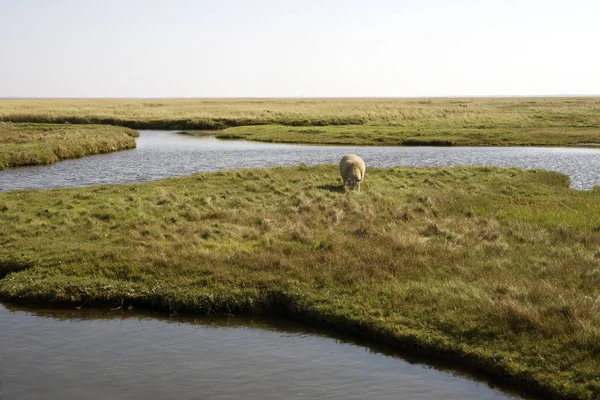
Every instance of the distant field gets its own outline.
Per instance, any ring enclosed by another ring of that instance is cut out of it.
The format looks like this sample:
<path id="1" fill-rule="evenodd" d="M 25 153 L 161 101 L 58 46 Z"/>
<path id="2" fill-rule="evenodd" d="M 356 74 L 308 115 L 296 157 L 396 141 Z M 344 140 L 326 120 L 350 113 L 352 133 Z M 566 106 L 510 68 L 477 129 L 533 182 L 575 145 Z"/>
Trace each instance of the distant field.
<path id="1" fill-rule="evenodd" d="M 378 342 L 442 357 L 543 392 L 547 398 L 599 399 L 600 391 L 600 190 L 580 191 L 569 189 L 569 178 L 558 173 L 486 167 L 454 168 L 389 168 L 368 170 L 360 193 L 343 193 L 337 165 L 226 171 L 139 184 L 0 193 L 0 299 L 30 304 L 123 307 L 134 306 L 203 313 L 271 313 L 364 336 Z"/>
<path id="2" fill-rule="evenodd" d="M 559 146 L 592 143 L 600 144 L 600 98 L 478 98 L 474 99 L 205 99 L 133 100 L 109 99 L 87 100 L 68 99 L 60 100 L 0 100 L 0 121 L 94 123 L 118 125 L 139 129 L 221 129 L 239 127 L 219 132 L 223 137 L 282 142 L 397 145 L 542 145 Z M 319 129 L 302 129 L 308 127 Z"/>
<path id="3" fill-rule="evenodd" d="M 139 135 L 136 131 L 122 127 L 91 125 L 47 124 L 5 123 L 0 121 L 0 169 L 20 166 L 50 164 L 63 159 L 82 157 L 88 155 L 132 148 L 136 147 L 135 137 Z"/>

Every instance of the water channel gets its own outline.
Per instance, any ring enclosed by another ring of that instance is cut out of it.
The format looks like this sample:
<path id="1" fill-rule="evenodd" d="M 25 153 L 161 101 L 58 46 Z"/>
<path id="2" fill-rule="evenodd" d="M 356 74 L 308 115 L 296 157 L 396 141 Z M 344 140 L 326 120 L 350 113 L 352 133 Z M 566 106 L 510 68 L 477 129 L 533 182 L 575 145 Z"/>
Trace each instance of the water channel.
<path id="1" fill-rule="evenodd" d="M 146 399 L 392 399 L 462 400 L 467 399 L 492 400 L 518 398 L 456 373 L 422 364 L 411 363 L 384 350 L 371 348 L 327 336 L 289 321 L 216 317 L 166 317 L 162 314 L 150 315 L 135 312 L 70 310 L 31 310 L 0 306 L 0 400 L 59 399 L 63 400 Z"/>
<path id="2" fill-rule="evenodd" d="M 600 149 L 588 148 L 484 147 L 393 147 L 321 146 L 278 144 L 243 141 L 223 141 L 210 136 L 195 136 L 166 131 L 141 131 L 136 149 L 64 161 L 48 166 L 0 170 L 0 191 L 33 188 L 74 187 L 91 185 L 133 183 L 219 170 L 294 165 L 337 164 L 344 154 L 354 152 L 364 159 L 368 167 L 405 166 L 433 166 L 488 165 L 553 170 L 567 174 L 571 179 L 571 187 L 578 189 L 590 189 L 595 185 L 600 185 Z"/>
<path id="3" fill-rule="evenodd" d="M 238 318 L 190 318 L 103 311 L 30 310 L 0 305 L 0 400 L 27 399 L 151 399 L 281 399 L 499 399 L 518 398 L 469 377 L 438 367 L 410 362 L 387 351 L 337 339 L 289 322 Z M 490 165 L 554 170 L 570 175 L 573 188 L 588 189 L 600 183 L 600 150 L 576 148 L 473 148 L 319 146 L 276 144 L 242 141 L 222 141 L 209 136 L 186 135 L 165 131 L 142 131 L 136 149 L 60 162 L 49 166 L 19 168 L 0 171 L 0 191 L 140 182 L 185 175 L 200 171 L 307 164 L 336 164 L 343 154 L 353 152 L 362 156 L 368 166 L 429 166 Z"/>

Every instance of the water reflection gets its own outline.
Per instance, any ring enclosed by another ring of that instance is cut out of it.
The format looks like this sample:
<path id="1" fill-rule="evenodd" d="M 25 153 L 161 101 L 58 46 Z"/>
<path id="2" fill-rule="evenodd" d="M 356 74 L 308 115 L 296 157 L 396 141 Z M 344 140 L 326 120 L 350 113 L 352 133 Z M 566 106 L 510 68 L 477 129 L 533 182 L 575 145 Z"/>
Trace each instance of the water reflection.
<path id="1" fill-rule="evenodd" d="M 334 339 L 294 323 L 263 319 L 178 317 L 162 318 L 157 314 L 97 311 L 36 311 L 0 306 L 0 352 L 2 376 L 0 383 L 0 399 L 45 399 L 50 398 L 73 399 L 145 399 L 149 398 L 174 399 L 236 399 L 240 398 L 273 399 L 287 398 L 360 399 L 499 399 L 516 398 L 464 377 L 386 355 L 385 350 L 358 346 L 344 339 Z"/>

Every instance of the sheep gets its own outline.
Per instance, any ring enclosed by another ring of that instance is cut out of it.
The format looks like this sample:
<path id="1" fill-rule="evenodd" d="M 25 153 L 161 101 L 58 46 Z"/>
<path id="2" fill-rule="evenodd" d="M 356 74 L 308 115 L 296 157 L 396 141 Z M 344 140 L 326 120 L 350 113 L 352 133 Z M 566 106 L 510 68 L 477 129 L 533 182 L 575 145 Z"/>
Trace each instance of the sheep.
<path id="1" fill-rule="evenodd" d="M 364 161 L 358 156 L 354 154 L 347 154 L 341 159 L 340 164 L 340 173 L 343 180 L 344 188 L 347 183 L 352 191 L 356 186 L 360 193 L 360 184 L 364 178 L 365 172 L 366 167 Z"/>

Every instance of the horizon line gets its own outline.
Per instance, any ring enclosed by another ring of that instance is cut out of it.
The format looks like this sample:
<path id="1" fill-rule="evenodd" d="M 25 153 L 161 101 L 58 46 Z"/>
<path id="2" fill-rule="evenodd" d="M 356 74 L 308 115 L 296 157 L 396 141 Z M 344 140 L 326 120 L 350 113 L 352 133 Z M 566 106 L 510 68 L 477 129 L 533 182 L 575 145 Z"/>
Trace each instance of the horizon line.
<path id="1" fill-rule="evenodd" d="M 555 98 L 566 97 L 600 97 L 600 94 L 549 94 L 539 95 L 535 94 L 527 95 L 452 95 L 418 96 L 277 96 L 273 97 L 265 96 L 217 96 L 213 97 L 209 96 L 201 96 L 197 97 L 191 96 L 159 96 L 137 97 L 117 96 L 119 97 L 69 96 L 60 97 L 58 96 L 8 96 L 4 97 L 0 96 L 0 100 L 78 100 L 82 99 L 117 100 L 121 99 L 125 100 L 129 99 L 133 100 L 156 99 L 227 99 L 296 99 L 300 100 L 321 99 L 437 99 L 460 98 L 538 98 L 551 97 Z"/>

